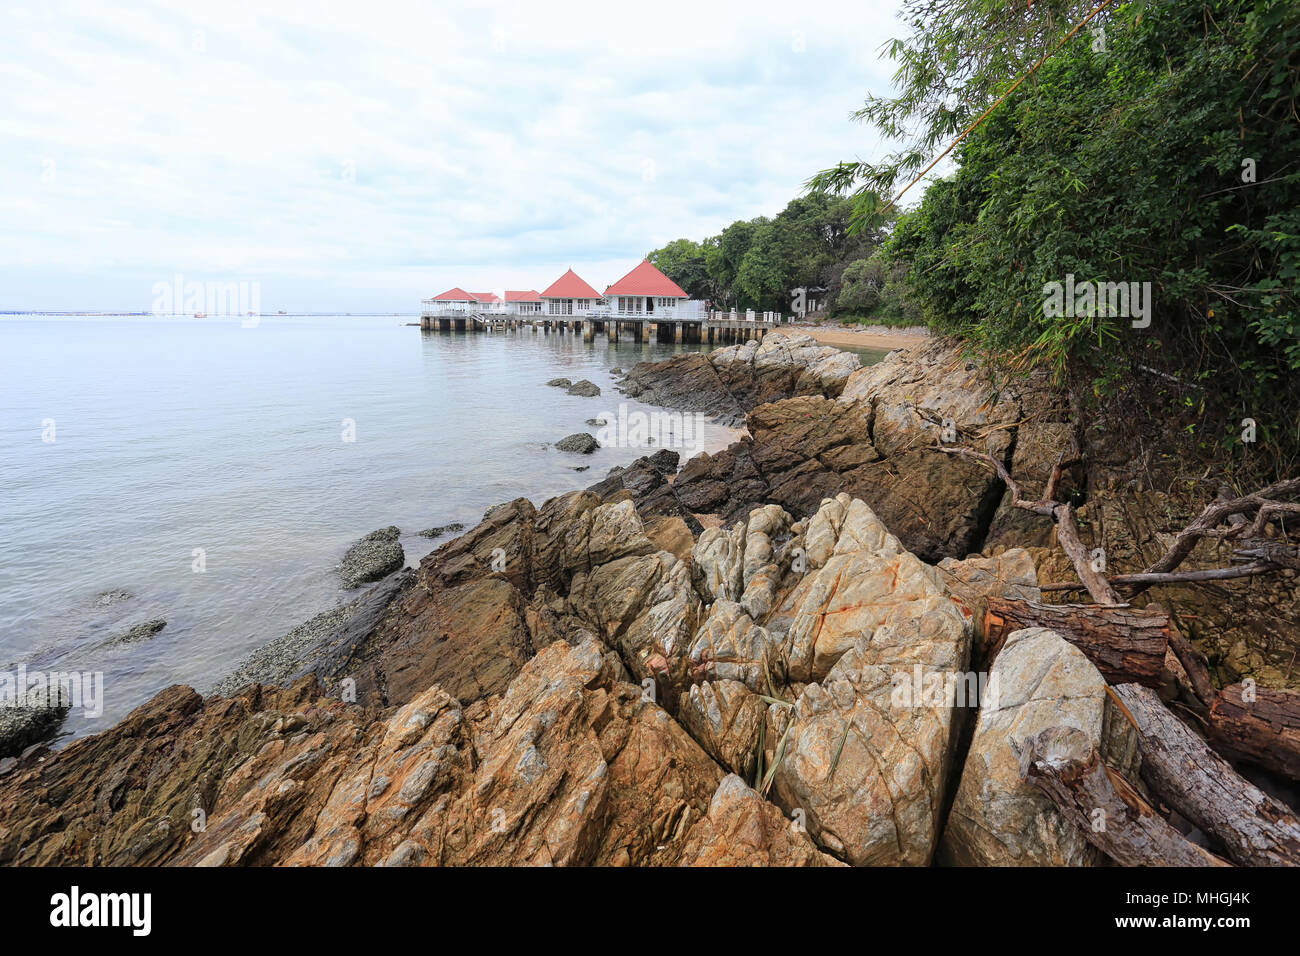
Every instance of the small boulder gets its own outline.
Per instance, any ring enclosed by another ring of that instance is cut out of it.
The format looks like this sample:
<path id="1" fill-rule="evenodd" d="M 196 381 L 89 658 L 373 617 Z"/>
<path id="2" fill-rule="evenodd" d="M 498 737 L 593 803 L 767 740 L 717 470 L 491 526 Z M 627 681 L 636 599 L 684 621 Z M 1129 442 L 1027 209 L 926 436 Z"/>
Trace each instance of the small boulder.
<path id="1" fill-rule="evenodd" d="M 594 436 L 586 433 L 577 433 L 563 438 L 555 444 L 555 448 L 560 451 L 581 454 L 590 454 L 600 447 Z"/>
<path id="2" fill-rule="evenodd" d="M 0 758 L 17 757 L 28 747 L 48 739 L 53 736 L 66 717 L 69 709 L 65 706 L 15 706 L 11 700 L 3 700 L 0 709 Z"/>
<path id="3" fill-rule="evenodd" d="M 569 388 L 572 384 L 571 380 L 562 377 L 560 378 L 555 378 L 546 382 L 547 386 L 554 387 Z"/>
<path id="4" fill-rule="evenodd" d="M 344 587 L 350 589 L 372 581 L 376 581 L 401 568 L 405 563 L 404 551 L 399 542 L 400 530 L 393 525 L 367 534 L 352 546 L 345 554 L 340 569 L 340 573 Z"/>
<path id="5" fill-rule="evenodd" d="M 593 383 L 587 380 L 580 380 L 567 388 L 567 394 L 583 397 L 598 397 L 601 393 L 600 388 Z"/>

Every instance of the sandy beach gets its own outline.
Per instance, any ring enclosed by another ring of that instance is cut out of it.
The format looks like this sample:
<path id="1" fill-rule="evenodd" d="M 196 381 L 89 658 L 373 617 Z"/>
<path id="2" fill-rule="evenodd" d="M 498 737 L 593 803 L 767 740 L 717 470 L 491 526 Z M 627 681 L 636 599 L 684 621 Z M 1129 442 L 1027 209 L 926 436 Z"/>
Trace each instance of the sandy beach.
<path id="1" fill-rule="evenodd" d="M 929 336 L 927 331 L 920 327 L 896 329 L 884 326 L 864 326 L 860 331 L 854 327 L 799 326 L 789 326 L 809 334 L 822 344 L 888 350 L 911 347 L 925 341 Z"/>

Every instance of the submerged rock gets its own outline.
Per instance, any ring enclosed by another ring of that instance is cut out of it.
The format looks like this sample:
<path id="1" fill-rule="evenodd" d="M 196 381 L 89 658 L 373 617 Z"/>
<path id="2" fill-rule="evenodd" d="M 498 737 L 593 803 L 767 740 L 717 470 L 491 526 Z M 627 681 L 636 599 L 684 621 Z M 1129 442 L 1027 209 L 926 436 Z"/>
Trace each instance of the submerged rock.
<path id="1" fill-rule="evenodd" d="M 464 525 L 460 523 L 452 523 L 445 526 L 440 526 L 418 531 L 417 535 L 429 538 L 437 538 L 452 533 L 461 533 L 464 529 Z"/>
<path id="2" fill-rule="evenodd" d="M 590 454 L 600 447 L 594 436 L 586 433 L 577 433 L 566 437 L 555 443 L 555 448 L 560 451 L 569 453 Z"/>
<path id="3" fill-rule="evenodd" d="M 110 647 L 139 642 L 152 638 L 167 626 L 167 621 L 162 619 L 156 619 L 138 624 L 104 642 L 101 646 Z"/>
<path id="4" fill-rule="evenodd" d="M 354 544 L 345 554 L 340 567 L 340 574 L 344 588 L 351 589 L 386 576 L 402 567 L 405 562 L 404 551 L 399 542 L 400 530 L 393 525 L 370 533 Z"/>
<path id="5" fill-rule="evenodd" d="M 134 594 L 130 591 L 124 588 L 113 588 L 101 592 L 96 596 L 95 601 L 96 606 L 101 607 L 109 607 L 134 598 Z"/>
<path id="6" fill-rule="evenodd" d="M 554 387 L 569 388 L 573 383 L 567 378 L 561 378 L 550 379 L 546 384 L 547 386 Z"/>
<path id="7" fill-rule="evenodd" d="M 233 672 L 215 685 L 213 693 L 229 696 L 254 683 L 288 685 L 302 676 L 312 673 L 328 683 L 344 671 L 353 648 L 373 631 L 392 602 L 413 582 L 414 572 L 393 575 L 368 589 L 352 601 L 316 615 L 250 654 Z"/>

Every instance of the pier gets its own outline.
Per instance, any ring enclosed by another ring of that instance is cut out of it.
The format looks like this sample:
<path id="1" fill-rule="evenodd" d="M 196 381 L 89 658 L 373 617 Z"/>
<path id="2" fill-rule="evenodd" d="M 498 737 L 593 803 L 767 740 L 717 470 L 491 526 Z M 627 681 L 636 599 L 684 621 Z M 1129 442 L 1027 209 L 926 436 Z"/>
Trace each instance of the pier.
<path id="1" fill-rule="evenodd" d="M 589 343 L 601 334 L 614 342 L 626 337 L 639 344 L 645 342 L 722 345 L 762 339 L 766 331 L 779 325 L 783 316 L 777 313 L 703 311 L 693 316 L 587 314 L 583 315 L 515 314 L 484 311 L 442 310 L 425 310 L 420 317 L 423 331 L 451 333 L 514 331 L 529 331 L 540 334 L 579 335 Z"/>

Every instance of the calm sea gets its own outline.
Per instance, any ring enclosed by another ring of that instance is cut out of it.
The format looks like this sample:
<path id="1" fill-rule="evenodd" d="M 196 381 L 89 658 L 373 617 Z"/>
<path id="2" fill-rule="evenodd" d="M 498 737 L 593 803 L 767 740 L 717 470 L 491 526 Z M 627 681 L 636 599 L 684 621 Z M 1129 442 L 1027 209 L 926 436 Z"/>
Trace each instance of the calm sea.
<path id="1" fill-rule="evenodd" d="M 416 531 L 457 521 L 471 527 L 492 504 L 523 496 L 539 504 L 555 494 L 587 486 L 645 451 L 626 447 L 603 448 L 590 456 L 566 455 L 546 446 L 573 432 L 596 432 L 584 421 L 619 409 L 654 411 L 613 391 L 610 368 L 667 356 L 684 347 L 523 333 L 427 335 L 398 317 L 265 317 L 252 329 L 230 320 L 0 318 L 0 666 L 104 672 L 105 710 L 97 721 L 72 712 L 66 730 L 77 735 L 102 730 L 165 686 L 182 682 L 205 692 L 250 651 L 357 592 L 342 592 L 335 569 L 344 551 L 357 537 L 387 524 L 401 527 L 408 562 L 413 564 L 437 545 Z M 139 622 L 166 619 L 167 627 L 147 642 L 105 647 L 105 642 Z M 544 383 L 559 376 L 594 381 L 604 392 L 599 398 L 574 397 Z M 734 433 L 709 425 L 701 447 L 722 448 Z M 684 459 L 702 448 L 681 448 Z"/>

